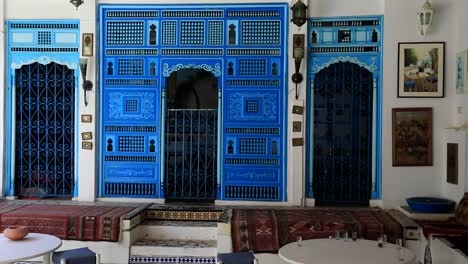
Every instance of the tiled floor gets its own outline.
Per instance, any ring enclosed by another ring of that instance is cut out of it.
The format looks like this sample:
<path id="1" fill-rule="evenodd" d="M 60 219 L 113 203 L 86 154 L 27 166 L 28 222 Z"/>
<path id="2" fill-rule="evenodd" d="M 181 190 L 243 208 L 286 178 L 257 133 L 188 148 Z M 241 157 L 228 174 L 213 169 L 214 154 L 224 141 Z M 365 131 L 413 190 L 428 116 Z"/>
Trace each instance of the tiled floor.
<path id="1" fill-rule="evenodd" d="M 217 227 L 217 223 L 216 222 L 212 222 L 192 221 L 166 221 L 152 220 L 148 220 L 143 223 L 143 225 L 149 225 L 168 226 L 182 226 L 201 227 Z"/>
<path id="2" fill-rule="evenodd" d="M 195 240 L 197 241 L 189 240 L 152 240 L 142 239 L 144 240 L 140 240 L 133 244 L 133 245 L 138 246 L 150 246 L 171 247 L 192 248 L 208 248 L 215 247 L 217 246 L 216 241 L 210 240 Z"/>

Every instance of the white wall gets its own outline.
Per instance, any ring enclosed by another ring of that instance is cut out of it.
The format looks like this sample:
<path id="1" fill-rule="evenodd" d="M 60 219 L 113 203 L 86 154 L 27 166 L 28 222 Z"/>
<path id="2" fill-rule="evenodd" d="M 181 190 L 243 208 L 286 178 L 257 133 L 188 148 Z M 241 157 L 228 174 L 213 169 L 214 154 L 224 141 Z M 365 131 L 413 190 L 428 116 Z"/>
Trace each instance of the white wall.
<path id="1" fill-rule="evenodd" d="M 433 6 L 436 11 L 434 18 L 432 31 L 425 39 L 416 33 L 416 11 L 422 5 L 423 1 L 392 0 L 385 1 L 384 54 L 384 73 L 383 128 L 383 199 L 385 207 L 392 207 L 405 204 L 404 198 L 415 196 L 441 196 L 440 179 L 444 167 L 443 152 L 440 142 L 444 139 L 444 128 L 448 127 L 452 121 L 448 117 L 452 116 L 453 111 L 449 107 L 454 100 L 455 92 L 455 80 L 454 76 L 456 46 L 454 41 L 456 33 L 453 28 L 456 23 L 456 0 L 432 0 Z M 397 66 L 398 42 L 429 42 L 431 41 L 441 41 L 446 42 L 445 64 L 445 98 L 397 98 Z M 433 139 L 434 145 L 433 166 L 423 167 L 392 167 L 392 153 L 391 114 L 394 107 L 433 107 Z"/>
<path id="2" fill-rule="evenodd" d="M 344 16 L 354 16 L 377 15 L 382 15 L 384 11 L 384 0 L 310 0 L 309 10 L 312 17 L 321 17 Z"/>

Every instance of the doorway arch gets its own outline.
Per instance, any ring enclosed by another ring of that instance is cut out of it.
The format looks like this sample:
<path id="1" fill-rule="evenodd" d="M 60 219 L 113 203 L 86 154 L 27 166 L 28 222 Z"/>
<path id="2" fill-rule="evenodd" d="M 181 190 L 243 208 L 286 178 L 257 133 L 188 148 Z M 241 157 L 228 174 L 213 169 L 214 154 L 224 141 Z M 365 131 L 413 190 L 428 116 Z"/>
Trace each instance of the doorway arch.
<path id="1" fill-rule="evenodd" d="M 165 144 L 166 148 L 164 164 L 165 190 L 165 197 L 168 201 L 173 200 L 215 200 L 217 195 L 217 183 L 216 179 L 217 167 L 217 126 L 218 98 L 217 94 L 218 88 L 218 79 L 210 72 L 200 69 L 190 68 L 192 69 L 184 69 L 171 73 L 166 84 L 166 93 L 165 116 L 166 120 L 165 133 Z"/>
<path id="2" fill-rule="evenodd" d="M 169 201 L 214 201 L 217 197 L 219 181 L 218 176 L 218 147 L 221 139 L 220 132 L 220 98 L 221 69 L 220 62 L 216 60 L 197 60 L 195 64 L 192 59 L 186 65 L 180 59 L 176 61 L 163 61 L 163 114 L 164 126 L 162 138 L 164 143 L 162 147 L 164 155 L 162 163 L 163 167 L 161 181 L 163 182 L 165 199 Z"/>

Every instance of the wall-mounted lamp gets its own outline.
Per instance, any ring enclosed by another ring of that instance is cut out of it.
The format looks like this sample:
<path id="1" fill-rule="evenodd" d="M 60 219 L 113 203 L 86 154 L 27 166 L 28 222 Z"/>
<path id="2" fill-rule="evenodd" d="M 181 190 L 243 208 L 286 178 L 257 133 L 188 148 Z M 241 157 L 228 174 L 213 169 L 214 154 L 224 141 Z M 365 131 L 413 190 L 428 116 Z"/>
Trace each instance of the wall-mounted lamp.
<path id="1" fill-rule="evenodd" d="M 295 82 L 296 88 L 296 92 L 295 96 L 297 100 L 298 98 L 298 91 L 297 84 L 302 82 L 303 81 L 303 77 L 301 73 L 299 72 L 300 70 L 300 66 L 305 52 L 304 47 L 305 35 L 303 34 L 294 34 L 293 37 L 293 56 L 295 63 L 295 72 L 292 76 L 292 80 L 294 84 Z"/>
<path id="2" fill-rule="evenodd" d="M 80 69 L 83 80 L 82 89 L 83 87 L 84 93 L 84 98 L 85 106 L 89 105 L 88 104 L 87 99 L 87 91 L 91 91 L 93 87 L 93 86 L 92 82 L 86 79 L 87 71 L 88 59 L 82 59 L 84 58 L 80 59 Z"/>
<path id="3" fill-rule="evenodd" d="M 83 1 L 85 0 L 70 0 L 70 3 L 75 6 L 78 11 L 78 7 L 85 2 Z"/>
<path id="4" fill-rule="evenodd" d="M 308 8 L 307 7 L 302 1 L 303 0 L 295 0 L 296 2 L 291 7 L 292 14 L 292 18 L 291 21 L 296 25 L 300 28 L 303 24 L 304 25 L 308 18 L 307 17 L 307 12 Z"/>
<path id="5" fill-rule="evenodd" d="M 420 33 L 423 37 L 427 34 L 432 23 L 434 11 L 431 4 L 428 0 L 426 0 L 420 9 L 418 10 L 417 15 L 417 23 L 418 33 Z"/>

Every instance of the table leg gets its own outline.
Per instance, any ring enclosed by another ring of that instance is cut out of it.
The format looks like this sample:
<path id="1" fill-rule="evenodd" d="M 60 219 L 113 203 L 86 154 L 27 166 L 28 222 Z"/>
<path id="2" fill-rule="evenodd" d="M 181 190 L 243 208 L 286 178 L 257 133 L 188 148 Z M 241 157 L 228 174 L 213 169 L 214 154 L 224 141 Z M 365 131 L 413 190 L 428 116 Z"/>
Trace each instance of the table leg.
<path id="1" fill-rule="evenodd" d="M 43 258 L 43 264 L 50 264 L 51 259 L 51 255 L 52 254 L 48 253 L 44 255 Z"/>

